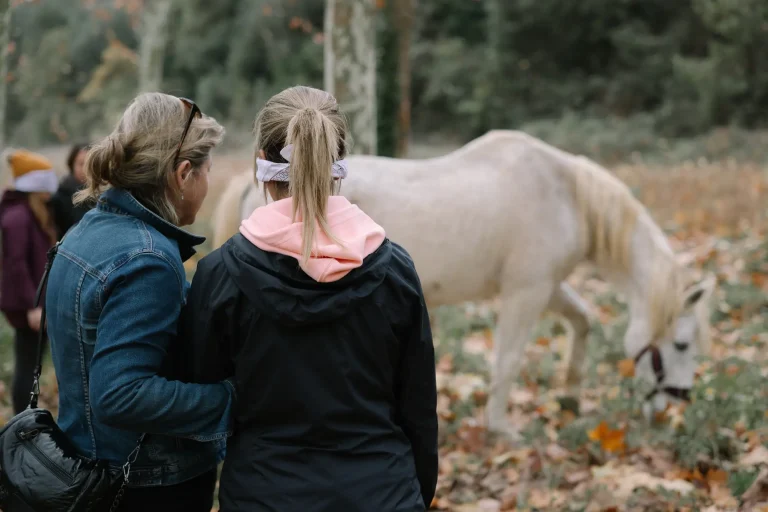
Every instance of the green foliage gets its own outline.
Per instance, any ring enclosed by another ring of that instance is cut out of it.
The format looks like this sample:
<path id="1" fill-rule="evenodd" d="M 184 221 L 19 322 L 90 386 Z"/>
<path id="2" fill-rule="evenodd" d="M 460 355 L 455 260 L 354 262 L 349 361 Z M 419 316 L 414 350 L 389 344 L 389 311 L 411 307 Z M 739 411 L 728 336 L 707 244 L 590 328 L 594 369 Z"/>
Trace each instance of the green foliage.
<path id="1" fill-rule="evenodd" d="M 629 157 L 634 152 L 664 153 L 674 146 L 669 139 L 694 138 L 674 154 L 682 158 L 708 150 L 704 135 L 719 126 L 750 129 L 765 128 L 768 122 L 768 5 L 763 0 L 586 0 L 565 3 L 560 0 L 434 0 L 416 3 L 411 55 L 413 124 L 415 133 L 444 133 L 467 140 L 492 128 L 525 129 L 567 148 L 609 160 Z M 193 97 L 206 112 L 239 128 L 248 128 L 260 105 L 273 92 L 298 83 L 322 87 L 324 0 L 274 2 L 267 0 L 175 1 L 165 61 L 164 91 Z M 141 34 L 140 16 L 117 9 L 110 1 L 43 0 L 19 5 L 13 12 L 11 68 L 7 131 L 10 139 L 27 145 L 78 138 L 105 130 L 134 93 L 135 71 L 121 66 L 86 99 L 80 95 L 104 64 L 104 53 L 112 38 L 134 52 Z M 397 132 L 397 16 L 391 1 L 379 13 L 378 128 L 382 154 L 393 155 Z M 745 157 L 756 153 L 755 145 L 743 144 Z"/>
<path id="2" fill-rule="evenodd" d="M 490 129 L 528 127 L 533 120 L 558 119 L 568 112 L 573 120 L 608 119 L 627 120 L 625 129 L 616 138 L 638 129 L 634 147 L 642 151 L 660 133 L 668 137 L 695 136 L 717 126 L 734 124 L 752 128 L 766 126 L 765 108 L 768 104 L 766 61 L 768 42 L 766 4 L 757 0 L 706 0 L 689 2 L 593 0 L 567 3 L 551 0 L 465 2 L 461 0 L 444 0 L 421 5 L 415 84 L 414 118 L 424 127 L 448 118 L 461 121 L 469 137 Z M 462 21 L 460 30 L 445 18 L 454 19 Z M 583 129 L 581 125 L 568 128 L 576 134 Z M 607 134 L 616 134 L 609 126 L 602 126 Z"/>
<path id="3" fill-rule="evenodd" d="M 736 497 L 741 497 L 744 493 L 754 482 L 758 475 L 758 470 L 751 470 L 747 471 L 741 470 L 743 471 L 736 471 L 730 474 L 729 473 L 728 485 L 732 494 Z"/>
<path id="4" fill-rule="evenodd" d="M 732 431 L 737 423 L 747 430 L 752 430 L 762 427 L 765 423 L 765 412 L 768 408 L 768 395 L 763 384 L 764 380 L 759 365 L 736 357 L 717 362 L 715 371 L 707 374 L 695 385 L 692 394 L 693 403 L 685 410 L 683 423 L 676 433 L 675 444 L 680 461 L 692 467 L 703 454 L 715 460 L 731 460 L 738 451 L 737 440 Z"/>

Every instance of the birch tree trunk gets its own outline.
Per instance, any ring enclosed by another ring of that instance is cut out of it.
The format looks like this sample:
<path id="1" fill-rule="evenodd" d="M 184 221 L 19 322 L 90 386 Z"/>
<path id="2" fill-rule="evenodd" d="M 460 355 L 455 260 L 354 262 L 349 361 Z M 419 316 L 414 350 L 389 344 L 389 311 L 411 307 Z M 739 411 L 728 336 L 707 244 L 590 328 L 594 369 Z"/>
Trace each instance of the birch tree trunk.
<path id="1" fill-rule="evenodd" d="M 5 149 L 6 121 L 8 80 L 7 79 L 9 71 L 8 61 L 9 59 L 9 48 L 11 29 L 11 13 L 12 9 L 9 0 L 0 0 L 0 153 Z"/>
<path id="2" fill-rule="evenodd" d="M 376 69 L 375 26 L 374 19 L 375 5 L 372 0 L 328 0 L 325 15 L 325 89 L 335 96 L 348 119 L 353 142 L 352 153 L 363 154 L 376 154 L 377 149 L 376 96 Z"/>
<path id="3" fill-rule="evenodd" d="M 145 2 L 142 20 L 142 33 L 139 54 L 139 86 L 140 92 L 152 92 L 160 90 L 163 76 L 163 64 L 168 34 L 168 24 L 173 0 L 151 0 Z"/>

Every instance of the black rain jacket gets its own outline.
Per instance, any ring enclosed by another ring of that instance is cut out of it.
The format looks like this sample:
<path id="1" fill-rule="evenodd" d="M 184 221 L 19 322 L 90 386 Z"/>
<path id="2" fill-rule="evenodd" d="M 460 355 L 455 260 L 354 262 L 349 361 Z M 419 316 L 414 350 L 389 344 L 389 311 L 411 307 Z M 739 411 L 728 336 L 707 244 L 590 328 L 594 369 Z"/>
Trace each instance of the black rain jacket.
<path id="1" fill-rule="evenodd" d="M 387 240 L 356 269 L 336 282 L 318 283 L 303 272 L 294 258 L 260 250 L 239 234 L 200 261 L 181 318 L 179 342 L 185 345 L 186 360 L 179 362 L 186 379 L 199 382 L 217 382 L 234 375 L 238 394 L 234 434 L 229 440 L 218 493 L 222 512 L 414 512 L 428 509 L 434 495 L 438 471 L 435 363 L 430 324 L 421 286 L 411 258 L 403 248 Z"/>

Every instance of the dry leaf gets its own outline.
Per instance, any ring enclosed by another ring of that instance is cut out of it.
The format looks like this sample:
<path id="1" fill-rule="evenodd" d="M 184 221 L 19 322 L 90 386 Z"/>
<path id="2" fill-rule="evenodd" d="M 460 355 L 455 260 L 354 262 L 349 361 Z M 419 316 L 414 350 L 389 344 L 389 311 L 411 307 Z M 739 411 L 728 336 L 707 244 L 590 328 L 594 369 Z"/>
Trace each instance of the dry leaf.
<path id="1" fill-rule="evenodd" d="M 462 443 L 462 448 L 466 451 L 472 453 L 479 453 L 485 445 L 486 429 L 484 426 L 480 425 L 473 418 L 468 418 L 463 421 L 461 426 L 458 431 L 458 436 Z"/>
<path id="2" fill-rule="evenodd" d="M 486 349 L 490 351 L 493 347 L 494 341 L 494 334 L 493 330 L 489 328 L 485 328 L 483 331 L 483 336 L 484 334 Z"/>
<path id="3" fill-rule="evenodd" d="M 710 497 L 716 505 L 722 509 L 729 510 L 735 510 L 738 506 L 738 500 L 734 497 L 732 495 L 729 488 L 725 485 L 714 485 L 710 490 Z"/>
<path id="4" fill-rule="evenodd" d="M 569 458 L 571 454 L 570 452 L 561 446 L 555 443 L 551 443 L 546 447 L 545 452 L 546 456 L 555 462 L 561 462 Z"/>
<path id="5" fill-rule="evenodd" d="M 517 487 L 510 487 L 503 492 L 500 497 L 501 501 L 501 510 L 506 511 L 515 510 L 517 506 L 517 501 L 518 491 Z"/>
<path id="6" fill-rule="evenodd" d="M 536 488 L 531 490 L 530 494 L 527 500 L 527 504 L 535 508 L 548 510 L 551 504 L 551 491 L 547 491 Z"/>
<path id="7" fill-rule="evenodd" d="M 444 372 L 448 373 L 452 372 L 453 368 L 453 356 L 451 353 L 447 353 L 441 357 L 436 366 L 436 370 L 440 372 Z"/>
<path id="8" fill-rule="evenodd" d="M 625 440 L 625 429 L 612 429 L 608 427 L 607 422 L 603 421 L 594 429 L 588 432 L 589 439 L 599 442 L 603 450 L 613 453 L 623 453 L 626 451 Z"/>
<path id="9" fill-rule="evenodd" d="M 518 463 L 528 459 L 530 455 L 532 450 L 527 448 L 525 449 L 513 450 L 505 452 L 499 455 L 495 456 L 492 460 L 492 464 L 497 467 L 502 465 L 508 461 L 513 460 Z"/>
<path id="10" fill-rule="evenodd" d="M 590 479 L 592 475 L 589 470 L 580 470 L 582 471 L 569 472 L 565 474 L 564 480 L 571 485 L 575 485 Z"/>
<path id="11" fill-rule="evenodd" d="M 654 490 L 660 487 L 668 491 L 677 492 L 681 494 L 687 494 L 695 490 L 694 485 L 681 479 L 659 478 L 637 469 L 631 466 L 613 466 L 608 464 L 605 466 L 592 469 L 593 474 L 598 482 L 608 485 L 612 488 L 615 497 L 621 500 L 626 500 L 637 488 L 642 487 L 650 490 Z"/>
<path id="12" fill-rule="evenodd" d="M 743 455 L 739 460 L 738 464 L 743 467 L 752 467 L 760 465 L 768 465 L 768 448 L 762 445 L 759 445 L 748 453 Z"/>
<path id="13" fill-rule="evenodd" d="M 478 512 L 500 512 L 501 508 L 501 502 L 497 500 L 493 499 L 482 499 L 477 503 L 478 507 Z"/>
<path id="14" fill-rule="evenodd" d="M 728 480 L 728 476 L 726 472 L 720 469 L 711 469 L 705 475 L 707 483 L 711 485 L 716 484 L 720 484 L 725 485 Z"/>
<path id="15" fill-rule="evenodd" d="M 483 406 L 487 403 L 489 396 L 487 391 L 482 389 L 477 389 L 472 393 L 472 397 L 476 405 Z"/>
<path id="16" fill-rule="evenodd" d="M 635 376 L 635 363 L 633 359 L 624 359 L 618 362 L 617 368 L 620 375 L 625 378 L 631 378 Z"/>

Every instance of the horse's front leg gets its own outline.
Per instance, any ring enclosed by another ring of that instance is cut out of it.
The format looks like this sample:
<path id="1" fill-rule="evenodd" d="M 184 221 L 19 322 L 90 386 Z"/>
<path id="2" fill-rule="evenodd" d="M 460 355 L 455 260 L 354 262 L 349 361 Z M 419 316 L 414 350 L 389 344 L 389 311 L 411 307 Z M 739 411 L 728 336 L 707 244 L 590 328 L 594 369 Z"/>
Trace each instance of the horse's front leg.
<path id="1" fill-rule="evenodd" d="M 577 396 L 581 385 L 583 368 L 587 350 L 587 343 L 590 326 L 589 318 L 590 312 L 588 304 L 581 298 L 571 286 L 562 281 L 556 288 L 549 303 L 548 310 L 561 315 L 570 323 L 572 330 L 568 362 L 566 372 L 566 387 Z"/>
<path id="2" fill-rule="evenodd" d="M 487 408 L 488 430 L 493 433 L 505 435 L 514 440 L 519 438 L 519 429 L 507 421 L 509 394 L 513 383 L 518 376 L 523 362 L 525 348 L 530 339 L 531 332 L 547 305 L 554 289 L 554 283 L 540 282 L 521 286 L 504 286 L 502 292 L 502 297 L 494 341 L 494 358 L 491 387 Z"/>

